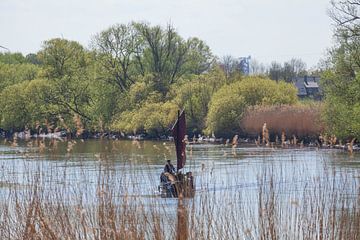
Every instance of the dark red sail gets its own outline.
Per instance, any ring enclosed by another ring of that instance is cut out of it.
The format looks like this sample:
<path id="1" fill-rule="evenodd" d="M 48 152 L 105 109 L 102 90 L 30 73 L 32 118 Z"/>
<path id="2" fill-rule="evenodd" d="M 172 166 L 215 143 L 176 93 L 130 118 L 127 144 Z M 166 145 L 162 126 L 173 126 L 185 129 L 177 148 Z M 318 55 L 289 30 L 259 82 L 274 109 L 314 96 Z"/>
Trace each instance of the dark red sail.
<path id="1" fill-rule="evenodd" d="M 186 144 L 185 140 L 186 130 L 186 125 L 185 114 L 184 110 L 179 114 L 178 112 L 178 118 L 172 129 L 172 133 L 174 138 L 176 148 L 177 162 L 177 170 L 178 170 L 182 169 L 185 165 L 186 159 Z"/>

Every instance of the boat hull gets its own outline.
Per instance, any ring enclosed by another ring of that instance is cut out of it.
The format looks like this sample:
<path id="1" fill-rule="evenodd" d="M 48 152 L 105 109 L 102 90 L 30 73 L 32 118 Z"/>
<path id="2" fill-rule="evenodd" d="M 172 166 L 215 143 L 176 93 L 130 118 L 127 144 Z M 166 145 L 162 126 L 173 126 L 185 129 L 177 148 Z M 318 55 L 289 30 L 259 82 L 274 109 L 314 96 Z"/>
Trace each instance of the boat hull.
<path id="1" fill-rule="evenodd" d="M 195 194 L 195 187 L 194 178 L 192 174 L 192 172 L 187 172 L 186 174 L 180 173 L 173 174 L 167 173 L 162 173 L 160 177 L 160 181 L 159 190 L 161 197 L 168 198 L 193 198 Z"/>

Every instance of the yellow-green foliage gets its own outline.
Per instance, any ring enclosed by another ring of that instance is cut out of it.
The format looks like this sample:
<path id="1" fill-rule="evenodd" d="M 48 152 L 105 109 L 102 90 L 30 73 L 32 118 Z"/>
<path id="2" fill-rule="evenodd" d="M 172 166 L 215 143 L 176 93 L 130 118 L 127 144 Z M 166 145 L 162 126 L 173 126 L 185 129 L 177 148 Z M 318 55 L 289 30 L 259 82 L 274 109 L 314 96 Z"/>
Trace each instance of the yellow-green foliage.
<path id="1" fill-rule="evenodd" d="M 200 75 L 193 78 L 189 81 L 184 82 L 180 85 L 174 85 L 172 89 L 174 100 L 178 106 L 186 110 L 187 123 L 188 129 L 192 131 L 194 134 L 201 133 L 205 126 L 205 122 L 206 116 L 208 112 L 208 105 L 211 99 L 211 97 L 221 86 L 226 82 L 224 72 L 218 69 L 214 69 L 208 73 Z"/>
<path id="2" fill-rule="evenodd" d="M 338 137 L 343 139 L 350 138 L 360 138 L 360 75 L 358 74 L 354 77 L 348 78 L 338 73 L 328 72 L 323 73 L 323 83 L 325 94 L 326 94 L 322 117 L 326 124 L 326 129 L 329 134 L 334 134 Z"/>
<path id="3" fill-rule="evenodd" d="M 114 123 L 112 127 L 115 130 L 131 134 L 138 133 L 143 131 L 151 135 L 155 136 L 159 134 L 166 133 L 168 129 L 176 118 L 177 114 L 178 106 L 171 102 L 166 102 L 164 103 L 146 103 L 138 109 L 122 112 Z"/>
<path id="4" fill-rule="evenodd" d="M 209 105 L 209 112 L 207 118 L 207 127 L 206 132 L 209 134 L 213 132 L 217 135 L 231 135 L 239 131 L 239 122 L 245 110 L 248 106 L 261 105 L 292 104 L 297 103 L 297 90 L 293 85 L 282 82 L 278 83 L 269 79 L 257 77 L 249 77 L 224 86 L 214 94 Z"/>
<path id="5" fill-rule="evenodd" d="M 0 94 L 0 123 L 2 128 L 7 129 L 21 129 L 27 126 L 35 124 L 36 121 L 42 121 L 50 116 L 55 107 L 46 103 L 47 94 L 49 94 L 50 84 L 49 80 L 39 79 L 30 81 L 26 81 L 12 85 L 4 89 Z"/>
<path id="6" fill-rule="evenodd" d="M 35 79 L 40 71 L 39 67 L 35 65 L 26 63 L 20 64 L 9 64 L 1 63 L 0 61 L 0 91 L 4 89 L 5 87 L 22 82 L 22 81 Z"/>

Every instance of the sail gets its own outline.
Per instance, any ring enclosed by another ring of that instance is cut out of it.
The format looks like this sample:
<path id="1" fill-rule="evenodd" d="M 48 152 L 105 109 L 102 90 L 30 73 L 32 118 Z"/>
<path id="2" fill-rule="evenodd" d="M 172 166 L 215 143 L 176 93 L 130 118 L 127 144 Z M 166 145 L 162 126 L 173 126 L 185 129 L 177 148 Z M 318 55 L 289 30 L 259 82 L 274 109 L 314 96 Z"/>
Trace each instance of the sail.
<path id="1" fill-rule="evenodd" d="M 172 135 L 173 135 L 176 148 L 177 162 L 177 170 L 178 170 L 182 169 L 185 165 L 186 159 L 186 144 L 184 140 L 185 140 L 186 130 L 186 125 L 185 114 L 184 110 L 180 113 L 178 113 L 178 118 L 172 129 Z"/>

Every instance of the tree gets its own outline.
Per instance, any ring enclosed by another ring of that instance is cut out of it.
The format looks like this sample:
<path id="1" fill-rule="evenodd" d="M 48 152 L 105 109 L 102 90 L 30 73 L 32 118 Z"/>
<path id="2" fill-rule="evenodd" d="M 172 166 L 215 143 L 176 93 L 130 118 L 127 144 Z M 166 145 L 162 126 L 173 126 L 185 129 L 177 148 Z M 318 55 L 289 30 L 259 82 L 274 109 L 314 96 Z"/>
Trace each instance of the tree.
<path id="1" fill-rule="evenodd" d="M 284 64 L 283 65 L 275 61 L 271 63 L 268 73 L 269 77 L 273 80 L 280 81 L 278 80 L 283 80 L 287 82 L 293 82 L 295 77 L 296 77 L 307 74 L 306 67 L 306 63 L 304 62 L 300 59 L 292 58 L 291 60 L 284 62 Z"/>
<path id="2" fill-rule="evenodd" d="M 93 60 L 91 54 L 86 51 L 78 42 L 57 38 L 45 42 L 42 49 L 38 55 L 43 64 L 44 72 L 43 70 L 44 77 L 51 81 L 51 87 L 49 90 L 50 93 L 47 100 L 49 103 L 57 105 L 62 108 L 61 112 L 65 113 L 71 119 L 75 113 L 87 121 L 91 120 L 88 112 L 89 106 L 91 103 L 91 97 L 89 89 L 92 80 L 90 72 L 92 69 Z"/>
<path id="3" fill-rule="evenodd" d="M 168 90 L 169 86 L 177 80 L 184 73 L 182 68 L 186 59 L 186 55 L 189 48 L 186 43 L 176 32 L 174 28 L 169 24 L 164 30 L 159 26 L 152 27 L 147 24 L 144 23 L 135 25 L 140 34 L 145 44 L 144 53 L 143 57 L 139 60 L 139 64 L 150 70 L 154 75 L 154 82 L 156 87 L 160 92 L 164 93 Z"/>
<path id="4" fill-rule="evenodd" d="M 206 124 L 206 117 L 208 113 L 208 106 L 212 96 L 222 85 L 226 83 L 225 76 L 221 70 L 216 68 L 214 68 L 208 73 L 193 77 L 191 80 L 185 82 L 180 85 L 173 85 L 174 102 L 179 106 L 186 109 L 187 125 L 192 134 L 198 134 L 202 133 L 205 128 Z"/>
<path id="5" fill-rule="evenodd" d="M 93 45 L 94 50 L 96 51 L 98 60 L 101 66 L 104 70 L 100 76 L 102 78 L 107 82 L 118 87 L 120 91 L 124 92 L 129 89 L 130 85 L 134 83 L 136 74 L 135 69 L 136 57 L 142 54 L 140 49 L 141 41 L 133 24 L 123 25 L 125 24 L 117 24 L 103 31 L 95 36 Z"/>
<path id="6" fill-rule="evenodd" d="M 265 68 L 264 64 L 260 63 L 255 59 L 251 59 L 250 66 L 250 71 L 251 75 L 265 75 L 266 73 L 266 66 Z"/>
<path id="7" fill-rule="evenodd" d="M 38 66 L 31 64 L 26 63 L 20 64 L 11 64 L 1 63 L 0 61 L 0 92 L 8 86 L 15 84 L 20 83 L 27 80 L 31 80 L 35 79 L 39 75 L 40 69 Z"/>
<path id="8" fill-rule="evenodd" d="M 212 53 L 208 45 L 205 44 L 205 42 L 195 37 L 193 38 L 188 39 L 186 43 L 188 47 L 188 53 L 187 53 L 184 65 L 184 71 L 188 74 L 192 74 L 199 75 L 208 71 L 209 71 L 215 62 L 215 58 Z"/>
<path id="9" fill-rule="evenodd" d="M 272 61 L 270 65 L 269 72 L 268 74 L 270 79 L 277 81 L 281 80 L 282 67 L 281 64 L 275 61 Z"/>
<path id="10" fill-rule="evenodd" d="M 241 72 L 239 66 L 239 60 L 230 55 L 226 55 L 225 57 L 224 55 L 219 63 L 219 65 L 223 70 L 227 79 L 231 78 L 232 77 L 237 74 L 239 74 L 240 76 Z"/>
<path id="11" fill-rule="evenodd" d="M 332 8 L 330 11 L 330 16 L 334 21 L 336 25 L 334 32 L 337 42 L 336 46 L 330 51 L 330 56 L 329 60 L 331 68 L 324 72 L 322 76 L 322 82 L 325 94 L 325 104 L 323 116 L 327 124 L 327 129 L 329 133 L 334 134 L 341 138 L 360 137 L 360 128 L 359 124 L 360 120 L 359 114 L 360 88 L 360 77 L 359 73 L 360 65 L 360 22 L 359 17 L 360 5 L 360 1 L 356 0 L 352 1 L 332 1 Z"/>
<path id="12" fill-rule="evenodd" d="M 229 136 L 239 133 L 240 128 L 239 124 L 245 109 L 251 106 L 262 105 L 293 104 L 297 102 L 297 89 L 291 84 L 281 82 L 277 83 L 269 79 L 257 77 L 248 77 L 241 80 L 222 87 L 214 94 L 209 104 L 209 111 L 207 117 L 207 127 L 206 131 L 209 135 L 214 132 L 217 136 Z"/>
<path id="13" fill-rule="evenodd" d="M 18 64 L 27 63 L 27 61 L 25 57 L 20 53 L 15 53 L 8 52 L 4 53 L 0 53 L 0 62 L 8 64 Z"/>

